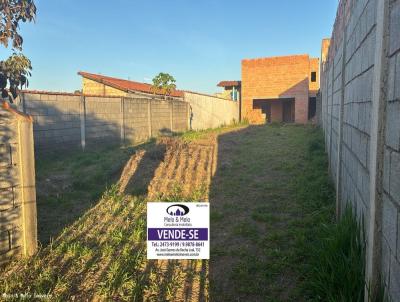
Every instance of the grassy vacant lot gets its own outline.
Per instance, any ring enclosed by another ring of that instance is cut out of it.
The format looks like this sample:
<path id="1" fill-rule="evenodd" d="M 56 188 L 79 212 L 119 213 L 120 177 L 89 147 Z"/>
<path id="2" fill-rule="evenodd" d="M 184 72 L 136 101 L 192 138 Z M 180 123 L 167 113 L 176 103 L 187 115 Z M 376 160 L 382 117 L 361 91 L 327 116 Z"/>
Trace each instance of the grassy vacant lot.
<path id="1" fill-rule="evenodd" d="M 303 301 L 311 299 L 305 280 L 312 262 L 310 249 L 317 240 L 315 233 L 323 223 L 330 224 L 333 220 L 333 192 L 329 183 L 321 133 L 311 126 L 238 126 L 202 132 L 187 132 L 179 138 L 168 138 L 133 148 L 117 148 L 79 154 L 73 154 L 47 164 L 38 162 L 38 187 L 39 229 L 41 241 L 45 244 L 50 236 L 59 236 L 31 259 L 13 263 L 0 273 L 0 292 L 51 294 L 52 300 L 183 301 Z M 146 261 L 145 201 L 149 200 L 209 200 L 211 204 L 211 261 Z"/>

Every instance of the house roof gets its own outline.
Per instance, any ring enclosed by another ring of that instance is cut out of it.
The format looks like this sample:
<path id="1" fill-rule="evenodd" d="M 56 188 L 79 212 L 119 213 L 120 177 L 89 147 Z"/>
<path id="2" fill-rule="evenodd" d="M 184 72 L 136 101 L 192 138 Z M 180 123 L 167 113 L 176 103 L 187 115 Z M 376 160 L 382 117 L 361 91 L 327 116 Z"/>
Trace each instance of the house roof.
<path id="1" fill-rule="evenodd" d="M 85 72 L 80 71 L 78 74 L 85 78 L 110 86 L 114 88 L 128 92 L 132 91 L 136 91 L 153 94 L 152 85 L 150 84 L 144 83 L 127 80 L 96 74 Z M 183 97 L 183 92 L 179 90 L 174 90 L 176 91 L 171 92 L 170 96 L 177 97 Z M 159 95 L 164 95 L 160 91 L 155 93 Z"/>
<path id="2" fill-rule="evenodd" d="M 222 81 L 218 83 L 217 86 L 220 87 L 236 86 L 240 86 L 241 85 L 241 81 Z"/>

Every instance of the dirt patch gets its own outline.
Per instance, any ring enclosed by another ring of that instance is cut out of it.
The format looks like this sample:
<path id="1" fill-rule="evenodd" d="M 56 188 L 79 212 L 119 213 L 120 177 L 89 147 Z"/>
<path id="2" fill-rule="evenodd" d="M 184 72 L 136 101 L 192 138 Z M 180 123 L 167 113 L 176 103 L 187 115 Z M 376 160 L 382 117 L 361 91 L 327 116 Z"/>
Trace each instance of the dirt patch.
<path id="1" fill-rule="evenodd" d="M 164 138 L 159 141 L 154 149 L 147 151 L 142 150 L 137 152 L 130 159 L 124 169 L 120 179 L 121 191 L 128 194 L 137 193 L 137 192 L 146 193 L 148 199 L 159 200 L 164 198 L 168 198 L 172 195 L 177 194 L 186 198 L 195 197 L 204 200 L 208 200 L 208 190 L 213 172 L 213 165 L 215 149 L 216 144 L 214 139 L 209 139 L 198 142 L 186 142 L 178 138 Z"/>

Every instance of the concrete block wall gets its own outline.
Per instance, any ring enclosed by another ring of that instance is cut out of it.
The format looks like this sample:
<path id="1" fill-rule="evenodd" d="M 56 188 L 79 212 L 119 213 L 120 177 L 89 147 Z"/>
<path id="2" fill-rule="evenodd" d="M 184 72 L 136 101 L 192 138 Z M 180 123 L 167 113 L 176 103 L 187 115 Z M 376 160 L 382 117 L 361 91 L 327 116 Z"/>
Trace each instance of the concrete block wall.
<path id="1" fill-rule="evenodd" d="M 111 96 L 86 96 L 64 93 L 23 93 L 20 99 L 19 108 L 24 112 L 31 115 L 34 121 L 34 129 L 35 147 L 39 155 L 44 152 L 53 150 L 85 148 L 87 146 L 96 146 L 98 142 L 107 143 L 135 143 L 144 141 L 150 137 L 173 132 L 182 132 L 188 130 L 188 103 L 177 100 L 165 100 Z"/>
<path id="2" fill-rule="evenodd" d="M 123 121 L 124 127 L 124 137 L 127 142 L 131 142 L 144 141 L 149 137 L 149 111 L 149 103 L 147 99 L 123 99 L 123 105 L 124 117 Z"/>
<path id="3" fill-rule="evenodd" d="M 370 204 L 369 183 L 370 177 L 369 164 L 370 160 L 369 155 L 369 150 L 371 138 L 370 128 L 371 124 L 372 94 L 372 84 L 375 68 L 374 63 L 376 27 L 376 6 L 376 0 L 370 0 L 368 1 L 361 1 L 354 3 L 352 9 L 354 12 L 350 17 L 346 32 L 344 33 L 345 43 L 345 49 L 341 48 L 345 52 L 344 75 L 343 118 L 342 124 L 343 126 L 342 143 L 341 143 L 343 155 L 342 168 L 341 196 L 342 201 L 351 200 L 356 208 L 359 216 L 369 223 Z"/>
<path id="4" fill-rule="evenodd" d="M 383 179 L 382 239 L 382 262 L 384 273 L 384 282 L 388 287 L 393 299 L 400 300 L 400 0 L 390 2 L 389 22 L 388 58 L 387 95 L 385 99 L 386 113 L 384 144 Z"/>
<path id="5" fill-rule="evenodd" d="M 33 135 L 32 122 L 30 118 L 8 107 L 6 103 L 0 102 L 0 264 L 8 261 L 13 257 L 24 255 L 29 256 L 35 252 L 37 247 L 36 199 L 35 188 L 34 160 L 33 149 Z"/>
<path id="6" fill-rule="evenodd" d="M 172 129 L 175 132 L 183 132 L 187 130 L 188 130 L 188 128 L 189 106 L 185 103 L 181 102 L 174 102 L 172 103 L 173 109 L 173 114 L 172 118 L 173 122 Z"/>
<path id="7" fill-rule="evenodd" d="M 239 106 L 238 102 L 224 99 L 213 96 L 191 92 L 184 92 L 184 100 L 190 105 L 189 114 L 189 119 L 190 129 L 195 130 L 199 130 L 218 127 L 230 124 L 234 121 L 239 121 Z M 183 121 L 180 122 L 183 126 Z"/>
<path id="8" fill-rule="evenodd" d="M 123 98 L 113 97 L 85 97 L 85 139 L 88 146 L 91 144 L 95 144 L 100 141 L 106 141 L 110 143 L 117 143 L 121 140 L 122 112 L 123 114 L 121 103 Z"/>
<path id="9" fill-rule="evenodd" d="M 359 220 L 364 222 L 366 234 L 366 299 L 371 298 L 370 293 L 374 294 L 382 283 L 390 300 L 400 301 L 400 0 L 340 0 L 326 63 L 322 65 L 321 82 L 321 111 L 322 125 L 325 135 L 326 147 L 329 157 L 331 175 L 336 185 L 337 195 L 337 209 L 339 218 L 345 206 L 349 204 L 354 208 Z"/>
<path id="10" fill-rule="evenodd" d="M 158 136 L 166 133 L 171 132 L 172 120 L 172 108 L 169 106 L 172 106 L 169 101 L 151 101 L 151 130 L 152 136 Z"/>
<path id="11" fill-rule="evenodd" d="M 52 94 L 32 94 L 26 93 L 21 96 L 20 110 L 32 116 L 34 121 L 34 133 L 35 147 L 42 149 L 56 149 L 62 146 L 66 148 L 79 147 L 81 143 L 80 133 L 81 133 L 80 127 L 81 101 L 80 96 L 74 95 Z"/>

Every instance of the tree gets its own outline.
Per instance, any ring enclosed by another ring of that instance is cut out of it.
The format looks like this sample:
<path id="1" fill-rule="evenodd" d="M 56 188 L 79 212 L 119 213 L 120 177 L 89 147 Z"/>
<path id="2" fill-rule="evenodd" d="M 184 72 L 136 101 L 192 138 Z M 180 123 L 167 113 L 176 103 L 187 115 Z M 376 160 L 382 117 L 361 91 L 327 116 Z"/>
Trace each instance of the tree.
<path id="1" fill-rule="evenodd" d="M 154 94 L 158 92 L 164 94 L 164 98 L 166 99 L 166 96 L 171 94 L 176 88 L 176 81 L 173 76 L 167 73 L 162 73 L 162 72 L 153 78 L 152 83 L 153 81 L 152 89 L 154 93 Z"/>
<path id="2" fill-rule="evenodd" d="M 30 70 L 32 69 L 31 63 L 29 59 L 22 54 L 15 53 L 4 61 L 0 61 L 0 86 L 2 90 L 2 97 L 5 98 L 9 97 L 11 103 L 17 95 L 18 91 L 17 92 L 18 86 L 28 85 L 28 76 L 31 76 Z M 7 79 L 9 83 L 9 91 L 6 90 L 7 84 Z"/>
<path id="3" fill-rule="evenodd" d="M 21 53 L 15 51 L 22 51 L 23 38 L 18 32 L 20 22 L 33 22 L 36 15 L 36 7 L 33 0 L 0 0 L 0 44 L 3 44 L 7 48 L 11 40 L 12 44 L 13 53 L 8 59 L 0 61 L 0 90 L 2 98 L 9 98 L 11 103 L 17 95 L 19 86 L 28 86 L 28 76 L 30 76 L 32 68 L 30 60 Z"/>

